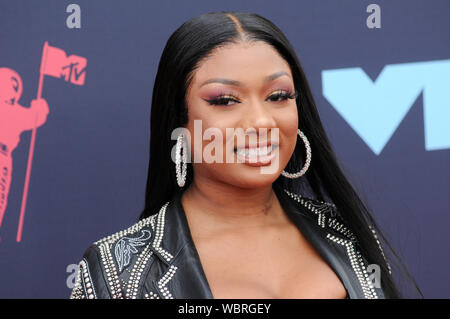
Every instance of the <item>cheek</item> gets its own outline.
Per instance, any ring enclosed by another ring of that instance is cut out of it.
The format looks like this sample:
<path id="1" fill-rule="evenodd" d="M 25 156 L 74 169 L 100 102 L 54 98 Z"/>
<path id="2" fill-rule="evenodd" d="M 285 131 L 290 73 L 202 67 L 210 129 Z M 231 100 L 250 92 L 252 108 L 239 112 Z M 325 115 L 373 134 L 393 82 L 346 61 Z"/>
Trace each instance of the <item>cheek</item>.
<path id="1" fill-rule="evenodd" d="M 281 134 L 286 138 L 295 140 L 295 136 L 297 135 L 298 123 L 298 114 L 296 106 L 294 105 L 295 106 L 291 107 L 283 113 L 278 122 L 280 129 Z"/>
<path id="2" fill-rule="evenodd" d="M 204 113 L 202 114 L 198 113 L 189 117 L 187 128 L 190 131 L 191 135 L 190 147 L 192 160 L 196 159 L 196 161 L 200 160 L 209 163 L 218 155 L 217 161 L 220 161 L 220 150 L 222 150 L 222 162 L 225 162 L 225 158 L 227 150 L 226 143 L 226 128 L 234 128 L 234 123 L 225 117 L 219 118 Z"/>
<path id="3" fill-rule="evenodd" d="M 280 129 L 280 150 L 283 154 L 283 161 L 288 161 L 294 150 L 297 142 L 298 116 L 297 109 L 296 107 L 291 109 L 284 114 L 283 118 L 279 120 L 278 124 Z"/>

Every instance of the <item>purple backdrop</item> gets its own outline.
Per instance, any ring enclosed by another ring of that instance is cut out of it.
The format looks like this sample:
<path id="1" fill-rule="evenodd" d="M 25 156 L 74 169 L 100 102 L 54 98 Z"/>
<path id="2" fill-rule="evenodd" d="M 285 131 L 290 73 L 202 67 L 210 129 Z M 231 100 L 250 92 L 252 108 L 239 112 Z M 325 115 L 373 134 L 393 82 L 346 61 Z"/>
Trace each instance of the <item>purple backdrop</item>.
<path id="1" fill-rule="evenodd" d="M 321 117 L 343 167 L 417 280 L 426 297 L 449 298 L 450 235 L 450 199 L 450 132 L 443 127 L 450 121 L 450 100 L 442 88 L 450 89 L 449 76 L 428 72 L 445 84 L 436 89 L 434 107 L 429 114 L 443 114 L 435 126 L 424 126 L 424 88 L 412 99 L 391 136 L 384 143 L 378 155 L 372 147 L 393 116 L 390 109 L 371 120 L 379 122 L 380 130 L 360 131 L 350 124 L 356 113 L 342 113 L 343 103 L 325 96 L 325 86 L 350 103 L 354 94 L 364 98 L 358 83 L 344 82 L 345 90 L 332 81 L 325 83 L 325 71 L 361 68 L 373 82 L 386 65 L 436 61 L 445 69 L 450 58 L 450 2 L 446 1 L 282 1 L 195 1 L 195 5 L 185 1 L 8 1 L 0 0 L 0 66 L 17 71 L 23 82 L 23 91 L 19 103 L 27 108 L 37 95 L 42 48 L 46 40 L 50 45 L 88 60 L 83 86 L 49 76 L 44 77 L 42 95 L 48 103 L 50 111 L 45 124 L 37 128 L 21 242 L 16 242 L 32 132 L 26 129 L 20 136 L 20 142 L 12 154 L 13 168 L 7 205 L 0 230 L 0 298 L 68 298 L 73 281 L 74 264 L 78 263 L 84 251 L 92 242 L 134 223 L 143 207 L 148 158 L 150 101 L 158 62 L 167 38 L 187 19 L 208 11 L 229 10 L 255 12 L 267 17 L 283 30 L 294 46 L 311 84 Z M 66 8 L 71 3 L 77 3 L 81 10 L 81 28 L 68 29 Z M 381 28 L 368 28 L 366 7 L 372 3 L 379 4 Z M 425 133 L 440 125 L 442 129 L 435 149 L 426 149 Z M 408 88 L 405 74 L 393 72 L 399 95 Z M 384 106 L 393 101 L 387 96 L 377 97 Z"/>

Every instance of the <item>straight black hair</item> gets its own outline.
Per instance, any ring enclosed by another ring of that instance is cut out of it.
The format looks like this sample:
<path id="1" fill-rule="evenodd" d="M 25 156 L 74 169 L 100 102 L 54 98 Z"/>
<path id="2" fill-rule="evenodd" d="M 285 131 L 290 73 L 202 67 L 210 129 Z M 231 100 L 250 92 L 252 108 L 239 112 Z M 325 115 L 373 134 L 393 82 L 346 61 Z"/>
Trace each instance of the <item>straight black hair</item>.
<path id="1" fill-rule="evenodd" d="M 342 218 L 358 239 L 360 250 L 369 262 L 380 266 L 381 274 L 381 284 L 387 298 L 401 298 L 402 295 L 391 274 L 392 264 L 387 258 L 375 235 L 391 252 L 409 282 L 413 284 L 415 290 L 423 297 L 414 280 L 381 231 L 366 207 L 342 171 L 321 122 L 310 88 L 295 51 L 286 37 L 273 23 L 258 14 L 220 11 L 202 14 L 185 22 L 170 36 L 164 49 L 160 60 L 153 90 L 150 120 L 150 149 L 148 175 L 146 188 L 145 207 L 141 214 L 140 220 L 158 212 L 161 206 L 168 201 L 179 189 L 176 180 L 174 164 L 171 158 L 171 150 L 177 141 L 171 139 L 171 134 L 174 129 L 186 126 L 188 119 L 186 93 L 199 62 L 208 57 L 215 48 L 242 41 L 263 41 L 277 50 L 290 66 L 297 95 L 299 127 L 308 138 L 314 158 L 306 174 L 298 179 L 287 179 L 281 175 L 273 185 L 299 195 L 306 185 L 316 199 L 333 202 Z M 301 170 L 306 153 L 302 143 L 298 143 L 286 168 L 290 173 Z M 185 185 L 181 191 L 188 188 L 193 178 L 193 166 L 189 162 Z"/>

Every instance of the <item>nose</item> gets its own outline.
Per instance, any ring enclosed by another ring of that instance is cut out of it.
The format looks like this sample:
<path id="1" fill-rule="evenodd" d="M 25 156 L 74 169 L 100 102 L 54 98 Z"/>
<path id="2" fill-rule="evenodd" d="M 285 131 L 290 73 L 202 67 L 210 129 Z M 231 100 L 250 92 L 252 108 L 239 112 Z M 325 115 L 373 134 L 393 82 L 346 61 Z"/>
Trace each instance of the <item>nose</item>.
<path id="1" fill-rule="evenodd" d="M 276 127 L 276 121 L 273 114 L 269 108 L 271 106 L 264 105 L 264 103 L 260 101 L 253 101 L 249 103 L 245 109 L 245 113 L 242 118 L 241 126 L 247 134 L 254 133 L 258 134 L 259 139 L 264 140 L 269 139 L 269 136 L 267 136 L 272 129 Z"/>

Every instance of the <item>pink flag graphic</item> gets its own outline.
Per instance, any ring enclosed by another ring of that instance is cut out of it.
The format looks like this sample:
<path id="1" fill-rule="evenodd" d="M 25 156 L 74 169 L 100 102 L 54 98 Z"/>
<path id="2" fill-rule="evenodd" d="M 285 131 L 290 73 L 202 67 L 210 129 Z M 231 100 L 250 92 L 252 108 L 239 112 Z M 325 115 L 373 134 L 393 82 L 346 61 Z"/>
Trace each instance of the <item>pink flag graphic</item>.
<path id="1" fill-rule="evenodd" d="M 47 75 L 63 79 L 68 82 L 79 85 L 84 85 L 87 60 L 86 58 L 80 56 L 74 55 L 67 56 L 64 50 L 59 48 L 48 45 L 47 42 L 44 45 L 43 59 L 44 59 L 41 71 L 44 75 Z"/>
<path id="2" fill-rule="evenodd" d="M 84 85 L 85 81 L 85 75 L 86 71 L 87 59 L 83 57 L 75 55 L 67 56 L 66 52 L 59 48 L 48 45 L 47 40 L 43 47 L 43 51 L 41 61 L 39 83 L 38 88 L 37 99 L 41 99 L 44 75 L 52 76 L 57 78 L 61 78 L 68 82 L 78 85 Z M 35 125 L 32 130 L 27 167 L 19 221 L 18 230 L 16 239 L 17 243 L 21 241 L 24 217 L 28 192 L 29 182 L 31 171 L 31 166 L 33 157 L 36 134 L 36 129 L 38 117 L 36 116 Z"/>

